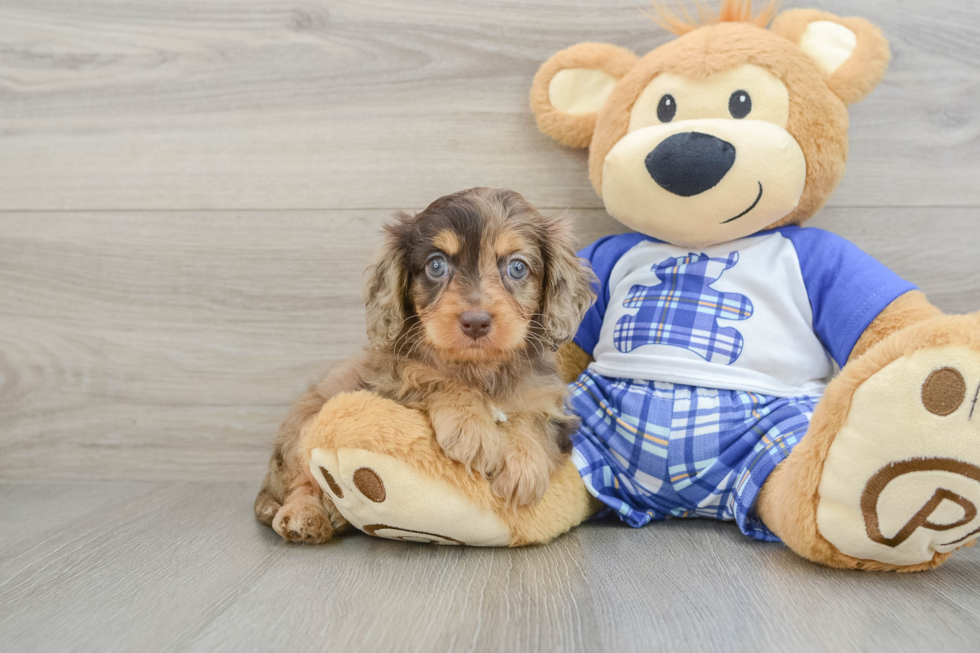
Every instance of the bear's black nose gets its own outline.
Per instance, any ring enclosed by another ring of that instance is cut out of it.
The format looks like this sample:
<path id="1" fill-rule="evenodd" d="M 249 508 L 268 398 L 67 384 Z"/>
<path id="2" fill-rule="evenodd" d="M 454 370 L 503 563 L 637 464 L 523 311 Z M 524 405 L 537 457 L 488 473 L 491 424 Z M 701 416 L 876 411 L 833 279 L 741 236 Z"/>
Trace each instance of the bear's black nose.
<path id="1" fill-rule="evenodd" d="M 719 183 L 733 166 L 736 158 L 736 150 L 732 144 L 711 135 L 695 132 L 675 134 L 663 141 L 646 158 L 645 165 L 652 178 L 664 189 L 674 194 L 684 197 L 695 196 L 712 188 Z"/>

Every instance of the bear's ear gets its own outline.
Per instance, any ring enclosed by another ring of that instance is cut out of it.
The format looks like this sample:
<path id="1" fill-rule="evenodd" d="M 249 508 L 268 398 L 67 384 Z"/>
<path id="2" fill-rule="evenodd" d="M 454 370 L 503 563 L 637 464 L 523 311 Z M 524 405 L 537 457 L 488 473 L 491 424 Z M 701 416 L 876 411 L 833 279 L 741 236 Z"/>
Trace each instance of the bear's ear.
<path id="1" fill-rule="evenodd" d="M 832 92 L 846 104 L 852 104 L 863 100 L 883 79 L 891 58 L 889 44 L 879 28 L 864 19 L 855 17 L 843 18 L 824 12 L 803 9 L 784 12 L 778 16 L 771 27 L 772 31 L 794 42 L 817 64 Z"/>
<path id="2" fill-rule="evenodd" d="M 541 131 L 566 146 L 583 148 L 589 146 L 595 126 L 596 117 L 615 85 L 637 63 L 637 57 L 629 51 L 609 44 L 593 43 L 582 43 L 559 52 L 542 65 L 534 79 L 530 96 L 531 106 Z"/>

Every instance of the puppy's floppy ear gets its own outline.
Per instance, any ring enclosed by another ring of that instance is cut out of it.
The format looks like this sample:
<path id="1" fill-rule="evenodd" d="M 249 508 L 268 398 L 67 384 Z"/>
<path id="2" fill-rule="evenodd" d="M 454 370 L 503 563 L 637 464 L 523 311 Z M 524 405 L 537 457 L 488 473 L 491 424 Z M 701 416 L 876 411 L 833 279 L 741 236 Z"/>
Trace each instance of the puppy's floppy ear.
<path id="1" fill-rule="evenodd" d="M 581 148 L 589 147 L 595 127 L 596 117 L 617 82 L 629 72 L 637 62 L 637 57 L 629 51 L 613 45 L 598 43 L 582 43 L 559 52 L 542 65 L 534 79 L 530 95 L 531 107 L 541 131 L 566 146 Z"/>
<path id="2" fill-rule="evenodd" d="M 830 90 L 846 104 L 851 104 L 861 101 L 876 88 L 883 78 L 891 59 L 889 44 L 880 29 L 865 19 L 854 17 L 842 18 L 832 14 L 815 10 L 800 9 L 787 11 L 779 15 L 772 25 L 771 30 L 798 45 L 816 64 L 823 75 Z"/>
<path id="3" fill-rule="evenodd" d="M 590 267 L 581 259 L 576 256 L 571 221 L 567 216 L 559 215 L 542 218 L 543 226 L 540 235 L 540 246 L 544 255 L 545 271 L 540 312 L 544 335 L 554 349 L 572 340 L 585 314 L 595 299 L 596 278 Z"/>
<path id="4" fill-rule="evenodd" d="M 370 343 L 379 348 L 384 349 L 392 347 L 404 328 L 407 316 L 408 296 L 408 272 L 404 262 L 405 255 L 401 240 L 401 233 L 415 219 L 404 213 L 395 214 L 395 223 L 385 226 L 386 235 L 385 244 L 377 261 L 369 270 L 369 278 L 364 288 L 366 311 L 367 333 Z"/>

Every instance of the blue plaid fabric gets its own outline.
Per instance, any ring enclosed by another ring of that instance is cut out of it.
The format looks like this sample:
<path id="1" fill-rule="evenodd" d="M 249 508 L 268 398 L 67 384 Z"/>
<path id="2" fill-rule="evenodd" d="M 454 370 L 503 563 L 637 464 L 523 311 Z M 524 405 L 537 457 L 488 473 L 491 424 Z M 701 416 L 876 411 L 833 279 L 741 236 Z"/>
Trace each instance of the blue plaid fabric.
<path id="1" fill-rule="evenodd" d="M 736 265 L 739 259 L 738 251 L 723 259 L 713 259 L 704 254 L 692 254 L 683 258 L 671 258 L 652 267 L 662 283 L 653 287 L 638 285 L 632 287 L 624 301 L 625 308 L 638 308 L 637 315 L 621 317 L 614 326 L 614 345 L 619 351 L 627 353 L 645 345 L 656 344 L 680 347 L 694 352 L 708 361 L 728 365 L 734 363 L 741 354 L 744 342 L 742 335 L 735 328 L 718 326 L 718 320 L 745 320 L 753 315 L 753 304 L 748 298 L 740 294 L 719 292 L 711 288 L 711 284 L 719 280 L 724 272 Z"/>
<path id="2" fill-rule="evenodd" d="M 616 512 L 622 520 L 634 527 L 673 517 L 706 517 L 736 521 L 743 533 L 759 540 L 780 541 L 755 515 L 754 506 L 763 483 L 778 463 L 785 459 L 807 431 L 818 397 L 777 398 L 746 392 L 706 389 L 667 383 L 604 378 L 587 369 L 571 387 L 571 406 L 582 419 L 582 426 L 573 437 L 573 458 L 589 491 Z"/>

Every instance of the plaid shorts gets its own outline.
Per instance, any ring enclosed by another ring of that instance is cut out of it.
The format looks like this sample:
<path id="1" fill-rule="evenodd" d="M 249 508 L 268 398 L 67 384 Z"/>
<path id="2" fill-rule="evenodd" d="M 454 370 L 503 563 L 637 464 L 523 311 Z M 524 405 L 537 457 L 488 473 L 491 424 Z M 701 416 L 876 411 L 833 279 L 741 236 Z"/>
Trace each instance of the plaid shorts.
<path id="1" fill-rule="evenodd" d="M 780 541 L 759 519 L 753 509 L 763 483 L 779 462 L 785 459 L 807 431 L 819 396 L 779 398 L 748 392 L 707 389 L 668 383 L 605 378 L 587 369 L 571 387 L 571 407 L 582 420 L 582 426 L 573 437 L 573 458 L 588 490 L 633 528 L 672 517 L 705 517 L 736 521 L 744 534 L 762 541 Z"/>

